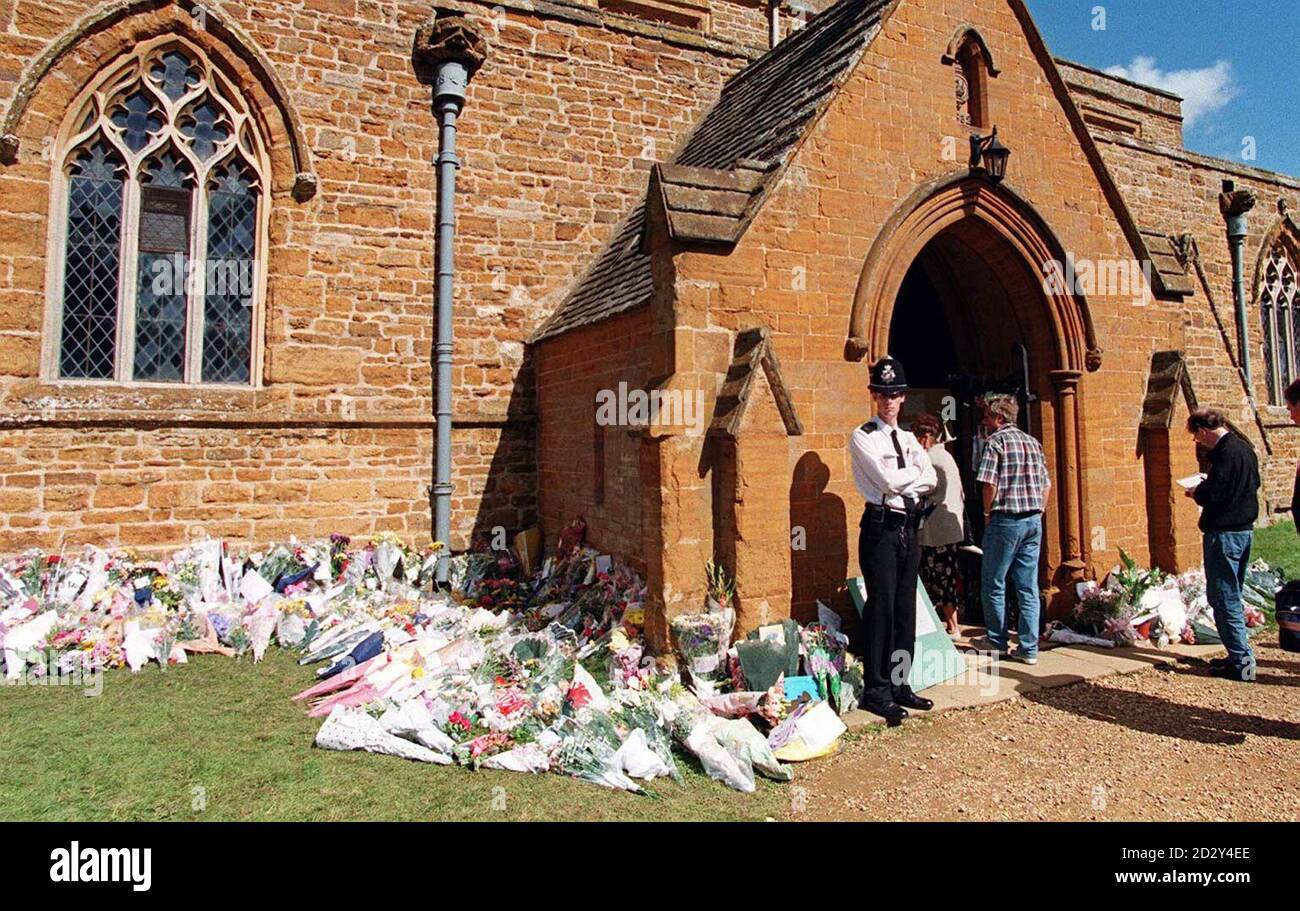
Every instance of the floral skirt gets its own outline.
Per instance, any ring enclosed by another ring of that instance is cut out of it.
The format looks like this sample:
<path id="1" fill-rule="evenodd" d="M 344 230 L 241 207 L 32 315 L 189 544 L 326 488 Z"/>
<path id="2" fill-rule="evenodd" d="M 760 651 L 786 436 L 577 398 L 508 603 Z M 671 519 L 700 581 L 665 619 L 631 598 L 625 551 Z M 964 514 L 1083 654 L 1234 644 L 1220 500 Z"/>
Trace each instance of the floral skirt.
<path id="1" fill-rule="evenodd" d="M 959 564 L 959 544 L 923 548 L 920 570 L 920 577 L 937 611 L 942 615 L 945 606 L 958 611 L 961 601 L 962 577 Z"/>

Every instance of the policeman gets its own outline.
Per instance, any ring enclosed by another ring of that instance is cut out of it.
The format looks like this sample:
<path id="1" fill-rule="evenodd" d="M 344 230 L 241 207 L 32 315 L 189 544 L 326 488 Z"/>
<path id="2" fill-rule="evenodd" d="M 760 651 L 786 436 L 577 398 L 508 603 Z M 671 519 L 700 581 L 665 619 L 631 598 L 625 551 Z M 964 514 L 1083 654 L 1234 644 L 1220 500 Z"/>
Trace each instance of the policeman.
<path id="1" fill-rule="evenodd" d="M 920 559 L 919 530 L 923 518 L 922 498 L 937 487 L 937 476 L 930 459 L 913 434 L 898 428 L 898 420 L 908 386 L 901 363 L 888 355 L 872 366 L 870 385 L 877 416 L 854 431 L 849 442 L 855 485 L 867 503 L 860 523 L 859 561 L 866 588 L 863 628 L 865 685 L 860 707 L 885 718 L 890 726 L 898 726 L 907 715 L 907 708 L 929 710 L 933 701 L 917 696 L 906 684 L 913 658 L 916 624 L 917 577 Z"/>

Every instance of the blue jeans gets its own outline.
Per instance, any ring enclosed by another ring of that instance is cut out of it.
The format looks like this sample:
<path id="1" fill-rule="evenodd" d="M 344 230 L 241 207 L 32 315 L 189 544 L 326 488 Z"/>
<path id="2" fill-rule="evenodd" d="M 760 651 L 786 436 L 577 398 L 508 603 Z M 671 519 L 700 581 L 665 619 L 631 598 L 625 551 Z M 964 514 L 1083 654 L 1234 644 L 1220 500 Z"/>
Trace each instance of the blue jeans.
<path id="1" fill-rule="evenodd" d="M 1019 609 L 1019 648 L 1026 657 L 1036 656 L 1038 651 L 1040 596 L 1037 582 L 1042 535 L 1042 513 L 1015 513 L 993 512 L 984 533 L 981 575 L 983 611 L 989 640 L 1002 651 L 1008 647 L 1005 601 L 1008 573 L 1016 593 Z"/>
<path id="2" fill-rule="evenodd" d="M 1242 591 L 1250 559 L 1253 531 L 1207 532 L 1203 534 L 1203 555 L 1206 578 L 1206 597 L 1212 609 L 1218 633 L 1228 651 L 1228 657 L 1237 671 L 1254 670 L 1255 658 L 1247 637 L 1242 598 Z"/>

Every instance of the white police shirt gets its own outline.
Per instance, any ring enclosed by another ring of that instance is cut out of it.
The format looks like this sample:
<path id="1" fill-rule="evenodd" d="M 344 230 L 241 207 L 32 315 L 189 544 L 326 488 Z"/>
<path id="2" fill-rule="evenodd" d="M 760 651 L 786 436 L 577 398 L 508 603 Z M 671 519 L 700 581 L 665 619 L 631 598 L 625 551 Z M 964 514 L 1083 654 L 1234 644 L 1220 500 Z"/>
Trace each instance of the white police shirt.
<path id="1" fill-rule="evenodd" d="M 851 433 L 849 445 L 855 487 L 868 503 L 902 509 L 907 507 L 905 498 L 911 498 L 915 507 L 921 498 L 937 488 L 937 473 L 925 450 L 911 432 L 892 428 L 876 417 Z"/>

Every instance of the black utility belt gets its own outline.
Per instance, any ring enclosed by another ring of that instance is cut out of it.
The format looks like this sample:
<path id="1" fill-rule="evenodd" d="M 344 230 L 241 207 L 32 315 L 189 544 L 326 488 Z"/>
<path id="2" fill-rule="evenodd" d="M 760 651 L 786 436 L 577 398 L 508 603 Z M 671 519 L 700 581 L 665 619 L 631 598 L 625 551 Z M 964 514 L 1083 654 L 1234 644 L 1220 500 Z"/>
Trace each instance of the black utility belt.
<path id="1" fill-rule="evenodd" d="M 913 510 L 905 510 L 868 503 L 864 512 L 860 526 L 877 525 L 886 530 L 897 530 L 905 528 L 914 529 L 920 529 L 924 516 L 924 511 L 920 508 Z"/>

